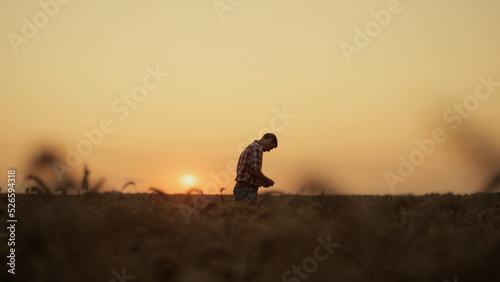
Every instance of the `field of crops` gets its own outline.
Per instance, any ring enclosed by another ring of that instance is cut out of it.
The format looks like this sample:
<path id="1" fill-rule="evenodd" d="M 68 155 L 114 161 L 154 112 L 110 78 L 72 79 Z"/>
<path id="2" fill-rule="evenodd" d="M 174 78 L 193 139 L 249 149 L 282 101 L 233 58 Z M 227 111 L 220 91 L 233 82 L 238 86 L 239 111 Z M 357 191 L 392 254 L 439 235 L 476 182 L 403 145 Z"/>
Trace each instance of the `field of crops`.
<path id="1" fill-rule="evenodd" d="M 260 194 L 257 206 L 235 203 L 233 196 L 190 194 L 170 195 L 155 191 L 150 194 L 87 193 L 82 195 L 24 194 L 16 196 L 17 227 L 16 232 L 16 275 L 10 275 L 2 268 L 0 281 L 190 281 L 291 281 L 500 281 L 500 197 L 495 194 L 411 196 L 353 196 L 343 195 L 313 196 Z M 6 223 L 7 195 L 1 193 L 0 219 Z M 8 249 L 5 239 L 1 239 L 2 266 L 5 266 Z"/>

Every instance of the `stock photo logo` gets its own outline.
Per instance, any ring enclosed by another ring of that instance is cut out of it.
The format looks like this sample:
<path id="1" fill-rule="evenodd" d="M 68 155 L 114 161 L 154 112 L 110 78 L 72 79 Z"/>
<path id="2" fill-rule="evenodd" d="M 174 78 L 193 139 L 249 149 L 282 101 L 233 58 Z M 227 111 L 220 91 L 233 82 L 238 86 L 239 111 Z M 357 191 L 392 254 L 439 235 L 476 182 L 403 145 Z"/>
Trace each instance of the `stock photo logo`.
<path id="1" fill-rule="evenodd" d="M 31 17 L 22 17 L 21 20 L 22 26 L 20 32 L 9 32 L 7 36 L 11 45 L 13 49 L 16 54 L 20 52 L 21 45 L 26 45 L 38 35 L 40 31 L 47 26 L 50 22 L 52 18 L 56 17 L 65 6 L 71 0 L 38 0 L 37 3 L 40 9 L 34 13 Z"/>
<path id="2" fill-rule="evenodd" d="M 112 278 L 108 281 L 111 282 L 122 282 L 131 281 L 135 279 L 135 276 L 130 275 L 126 274 L 126 270 L 124 266 L 121 270 L 121 273 L 118 272 L 114 269 L 111 270 L 112 275 L 113 273 L 114 278 Z"/>
<path id="3" fill-rule="evenodd" d="M 315 272 L 318 268 L 319 263 L 327 260 L 334 251 L 334 248 L 337 248 L 341 246 L 341 244 L 331 242 L 331 235 L 328 235 L 326 241 L 323 238 L 319 237 L 316 239 L 319 244 L 314 250 L 313 255 L 308 257 L 304 258 L 301 265 L 292 265 L 292 270 L 286 270 L 282 275 L 282 282 L 298 282 L 309 279 L 313 272 Z M 323 254 L 320 253 L 323 252 Z"/>
<path id="4" fill-rule="evenodd" d="M 491 97 L 494 92 L 500 87 L 500 81 L 493 80 L 493 74 L 485 76 L 478 76 L 478 83 L 474 89 L 474 93 L 467 96 L 459 103 L 455 103 L 443 112 L 441 116 L 444 122 L 449 128 L 435 127 L 429 137 L 422 140 L 416 139 L 413 141 L 417 148 L 411 151 L 406 158 L 402 155 L 398 156 L 399 165 L 396 172 L 385 170 L 384 177 L 390 189 L 391 193 L 395 193 L 395 188 L 396 184 L 405 182 L 407 178 L 413 175 L 418 167 L 422 166 L 428 158 L 432 156 L 436 151 L 440 144 L 444 144 L 449 138 L 449 132 L 457 131 L 461 128 L 465 120 L 470 118 L 473 112 L 477 111 L 482 103 Z"/>
<path id="5" fill-rule="evenodd" d="M 116 122 L 112 119 L 108 117 L 104 117 L 100 119 L 97 127 L 89 130 L 86 129 L 82 130 L 83 138 L 73 147 L 69 145 L 65 146 L 66 151 L 65 164 L 58 161 L 54 161 L 51 166 L 59 181 L 62 182 L 64 174 L 70 172 L 83 163 L 84 158 L 90 155 L 95 147 L 99 146 L 104 140 L 106 135 L 112 133 L 116 128 Z M 110 108 L 112 113 L 116 114 L 121 121 L 125 120 L 130 114 L 132 110 L 136 110 L 141 103 L 163 83 L 164 79 L 168 77 L 171 73 L 162 71 L 160 65 L 156 65 L 155 67 L 147 66 L 145 70 L 147 74 L 143 76 L 141 84 L 135 86 L 131 89 L 129 94 L 124 94 L 112 101 Z"/>
<path id="6" fill-rule="evenodd" d="M 373 39 L 383 32 L 383 30 L 389 26 L 394 19 L 394 17 L 400 14 L 404 9 L 404 8 L 399 0 L 390 0 L 387 4 L 386 8 L 378 11 L 374 10 L 370 11 L 371 20 L 363 24 L 361 28 L 357 26 L 353 29 L 355 34 L 350 44 L 344 41 L 339 43 L 339 47 L 346 60 L 347 63 L 351 63 L 353 55 L 357 55 L 361 54 L 362 50 L 368 47 L 371 43 Z"/>
<path id="7" fill-rule="evenodd" d="M 212 4 L 218 17 L 219 17 L 220 21 L 224 21 L 225 20 L 225 16 L 223 15 L 228 12 L 232 12 L 241 4 L 242 4 L 243 0 L 213 0 Z"/>

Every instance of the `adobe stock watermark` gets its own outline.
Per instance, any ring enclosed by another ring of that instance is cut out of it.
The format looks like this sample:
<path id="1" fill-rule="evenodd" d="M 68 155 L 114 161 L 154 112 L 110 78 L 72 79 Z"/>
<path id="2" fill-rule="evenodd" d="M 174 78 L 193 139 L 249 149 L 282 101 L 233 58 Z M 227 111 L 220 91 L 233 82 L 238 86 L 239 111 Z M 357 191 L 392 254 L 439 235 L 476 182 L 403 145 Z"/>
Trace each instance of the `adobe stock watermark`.
<path id="1" fill-rule="evenodd" d="M 266 133 L 279 133 L 284 131 L 292 119 L 296 118 L 296 115 L 288 112 L 286 106 L 281 110 L 274 107 L 272 111 L 274 115 L 269 122 L 269 127 L 265 127 L 258 131 L 256 135 L 249 136 L 246 141 L 241 142 L 236 149 L 236 153 L 239 154 L 243 151 L 243 149 L 255 140 L 261 138 Z M 227 162 L 224 170 L 222 170 L 216 173 L 210 170 L 209 175 L 212 181 L 206 184 L 203 188 L 204 191 L 208 191 L 210 193 L 217 193 L 220 187 L 228 188 L 231 183 L 234 179 L 234 175 L 237 167 L 237 160 L 232 160 Z M 210 195 L 196 194 L 193 198 L 193 207 L 187 205 L 183 203 L 178 206 L 181 213 L 186 224 L 190 223 L 189 217 L 194 214 L 199 214 L 199 211 L 205 208 L 213 197 L 217 197 L 217 195 Z"/>
<path id="2" fill-rule="evenodd" d="M 452 282 L 458 282 L 458 277 L 456 276 Z M 443 282 L 451 282 L 447 279 L 444 279 Z"/>
<path id="3" fill-rule="evenodd" d="M 96 128 L 82 130 L 83 137 L 74 147 L 67 145 L 65 148 L 66 152 L 65 165 L 55 160 L 51 165 L 54 172 L 60 182 L 63 180 L 64 173 L 70 172 L 75 168 L 82 164 L 83 158 L 89 156 L 92 152 L 94 147 L 99 146 L 105 138 L 105 135 L 111 133 L 116 129 L 116 125 L 112 118 L 104 117 L 100 119 Z M 116 114 L 118 119 L 123 121 L 130 115 L 131 111 L 136 109 L 145 99 L 163 83 L 164 79 L 170 75 L 170 72 L 165 72 L 160 69 L 160 65 L 157 64 L 154 68 L 148 65 L 145 69 L 146 74 L 142 77 L 142 83 L 133 87 L 128 94 L 124 94 L 112 101 L 110 108 L 112 113 Z"/>
<path id="4" fill-rule="evenodd" d="M 436 150 L 437 145 L 446 142 L 448 136 L 443 128 L 437 127 L 432 130 L 431 137 L 421 140 L 417 139 L 413 140 L 417 148 L 410 152 L 407 158 L 401 155 L 398 157 L 399 165 L 396 173 L 387 170 L 384 174 L 385 180 L 393 194 L 395 191 L 395 184 L 402 183 L 415 172 L 416 168 L 422 165 L 428 157 L 432 155 Z M 449 124 L 452 130 L 456 131 L 463 125 L 463 119 L 471 118 L 471 114 L 478 109 L 482 101 L 489 99 L 494 92 L 496 87 L 500 87 L 500 82 L 494 81 L 491 73 L 487 77 L 479 76 L 478 78 L 479 82 L 474 89 L 474 93 L 465 97 L 461 103 L 455 103 L 443 113 L 442 117 L 445 123 Z"/>
<path id="5" fill-rule="evenodd" d="M 52 18 L 59 14 L 61 7 L 63 7 L 71 1 L 69 0 L 40 0 L 36 2 L 40 8 L 40 9 L 31 16 L 30 19 L 26 17 L 21 17 L 22 26 L 19 34 L 14 32 L 10 32 L 6 35 L 15 53 L 19 53 L 20 49 L 19 48 L 21 44 L 28 44 L 39 32 L 39 30 L 45 28 Z"/>
<path id="6" fill-rule="evenodd" d="M 233 12 L 237 6 L 238 7 L 243 1 L 244 0 L 214 0 L 212 3 L 215 10 L 220 20 L 220 21 L 224 21 L 224 14 L 228 12 Z"/>
<path id="7" fill-rule="evenodd" d="M 328 235 L 325 242 L 319 235 L 315 240 L 320 244 L 313 250 L 313 256 L 305 257 L 300 265 L 292 265 L 291 268 L 293 270 L 287 270 L 283 273 L 281 277 L 283 282 L 299 282 L 302 280 L 307 280 L 310 276 L 310 274 L 316 271 L 320 262 L 326 261 L 334 251 L 334 248 L 337 248 L 341 246 L 341 244 L 331 242 L 331 235 Z M 306 273 L 301 270 L 303 269 Z"/>
<path id="8" fill-rule="evenodd" d="M 353 28 L 355 33 L 352 44 L 344 42 L 339 43 L 339 46 L 347 62 L 350 63 L 354 54 L 358 54 L 371 43 L 371 40 L 380 34 L 383 28 L 386 28 L 392 21 L 393 16 L 400 14 L 404 9 L 399 0 L 390 0 L 387 4 L 387 8 L 379 11 L 370 10 L 370 15 L 374 18 L 363 25 L 363 29 L 357 26 Z"/>
<path id="9" fill-rule="evenodd" d="M 114 278 L 112 278 L 111 277 L 110 282 L 122 282 L 131 281 L 135 279 L 135 276 L 127 275 L 125 270 L 125 266 L 121 269 L 121 273 L 118 272 L 114 269 L 111 270 L 112 275 L 113 273 Z"/>

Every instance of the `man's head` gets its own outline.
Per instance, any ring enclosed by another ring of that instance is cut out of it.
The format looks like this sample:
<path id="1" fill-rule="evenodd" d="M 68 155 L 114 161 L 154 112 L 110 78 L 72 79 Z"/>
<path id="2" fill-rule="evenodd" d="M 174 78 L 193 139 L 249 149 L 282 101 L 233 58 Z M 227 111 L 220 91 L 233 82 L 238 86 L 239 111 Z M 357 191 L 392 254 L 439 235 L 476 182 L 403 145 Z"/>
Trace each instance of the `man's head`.
<path id="1" fill-rule="evenodd" d="M 264 152 L 267 152 L 277 147 L 278 145 L 277 138 L 275 134 L 271 133 L 267 133 L 263 135 L 263 136 L 259 141 L 259 142 L 261 145 Z"/>

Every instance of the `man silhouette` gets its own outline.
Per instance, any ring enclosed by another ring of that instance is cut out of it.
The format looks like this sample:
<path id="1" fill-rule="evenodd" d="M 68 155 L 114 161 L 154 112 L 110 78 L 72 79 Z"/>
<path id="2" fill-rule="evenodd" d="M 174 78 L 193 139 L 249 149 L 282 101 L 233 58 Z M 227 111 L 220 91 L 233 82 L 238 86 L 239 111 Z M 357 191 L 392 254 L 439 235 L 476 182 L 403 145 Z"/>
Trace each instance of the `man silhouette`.
<path id="1" fill-rule="evenodd" d="M 257 203 L 258 188 L 262 186 L 267 188 L 274 185 L 274 181 L 269 178 L 262 173 L 262 160 L 263 152 L 267 152 L 277 147 L 278 144 L 276 135 L 272 133 L 266 133 L 260 140 L 256 140 L 244 149 L 239 158 L 237 169 L 236 184 L 234 188 L 233 193 L 237 202 Z"/>

